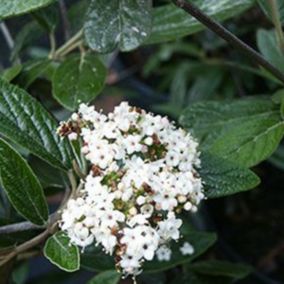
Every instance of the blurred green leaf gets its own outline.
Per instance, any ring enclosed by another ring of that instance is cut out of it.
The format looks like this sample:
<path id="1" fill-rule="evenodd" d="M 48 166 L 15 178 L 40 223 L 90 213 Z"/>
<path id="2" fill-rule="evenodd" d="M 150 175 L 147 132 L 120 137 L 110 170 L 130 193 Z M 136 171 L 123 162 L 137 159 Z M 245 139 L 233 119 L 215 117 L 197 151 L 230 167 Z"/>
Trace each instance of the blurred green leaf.
<path id="1" fill-rule="evenodd" d="M 11 17 L 19 15 L 33 11 L 44 7 L 55 1 L 56 0 L 24 0 L 26 1 L 18 0 L 10 0 L 8 1 L 1 1 L 0 10 L 0 20 L 5 19 L 3 18 Z"/>
<path id="2" fill-rule="evenodd" d="M 38 178 L 41 184 L 44 189 L 49 188 L 54 188 L 63 189 L 65 185 L 64 182 L 64 173 L 53 167 L 49 164 L 35 156 L 31 155 L 28 161 L 31 167 Z"/>
<path id="3" fill-rule="evenodd" d="M 89 281 L 88 280 L 88 284 L 118 284 L 121 277 L 121 276 L 117 271 L 113 270 L 108 270 L 110 271 L 105 271 L 100 273 L 93 278 Z"/>
<path id="4" fill-rule="evenodd" d="M 12 81 L 15 77 L 17 77 L 21 71 L 23 67 L 21 64 L 17 64 L 9 68 L 4 71 L 1 77 L 8 82 Z"/>
<path id="5" fill-rule="evenodd" d="M 92 49 L 102 53 L 108 53 L 112 51 L 117 47 L 123 51 L 129 51 L 138 47 L 150 35 L 152 24 L 152 18 L 151 14 L 152 8 L 151 1 L 147 0 L 114 0 L 106 2 L 103 0 L 92 0 L 87 13 L 86 21 L 84 25 L 84 31 L 86 42 Z"/>
<path id="6" fill-rule="evenodd" d="M 143 271 L 146 273 L 153 273 L 169 269 L 176 266 L 184 263 L 189 262 L 196 258 L 203 253 L 216 242 L 216 235 L 213 233 L 209 233 L 193 231 L 185 233 L 180 241 L 181 242 L 189 241 L 193 246 L 195 251 L 192 255 L 188 255 L 184 256 L 179 252 L 180 243 L 176 243 L 172 242 L 171 246 L 172 252 L 172 256 L 170 261 L 163 261 L 161 262 L 156 260 L 148 261 L 143 264 Z M 110 270 L 114 269 L 115 265 L 113 257 L 107 255 L 103 252 L 101 248 L 97 247 L 89 247 L 83 254 L 81 264 L 82 267 L 88 270 L 95 271 L 99 271 Z"/>
<path id="7" fill-rule="evenodd" d="M 27 149 L 32 153 L 38 156 L 52 165 L 52 166 L 66 170 L 71 168 L 72 153 L 69 142 L 66 139 L 62 140 L 56 132 L 57 127 L 57 123 L 53 117 L 33 98 L 23 90 L 0 79 L 0 133 L 19 145 Z"/>
<path id="8" fill-rule="evenodd" d="M 172 255 L 170 261 L 157 261 L 159 260 L 148 261 L 143 264 L 143 271 L 146 273 L 153 273 L 169 269 L 174 267 L 185 263 L 190 262 L 202 254 L 210 247 L 216 242 L 216 236 L 214 233 L 210 233 L 191 231 L 183 235 L 183 237 L 178 243 L 172 242 L 170 247 L 172 251 Z M 190 255 L 182 255 L 179 249 L 182 242 L 189 242 L 194 248 L 194 253 Z"/>
<path id="9" fill-rule="evenodd" d="M 23 68 L 22 71 L 17 78 L 17 83 L 22 87 L 26 89 L 27 88 L 39 77 L 44 74 L 44 72 L 48 69 L 52 62 L 48 59 L 40 59 L 36 60 L 28 61 L 23 64 Z"/>
<path id="10" fill-rule="evenodd" d="M 282 170 L 284 170 L 284 146 L 280 144 L 278 148 L 268 160 L 268 161 L 276 167 Z"/>
<path id="11" fill-rule="evenodd" d="M 85 20 L 85 16 L 87 12 L 90 1 L 88 0 L 80 0 L 72 5 L 69 9 L 68 12 L 68 18 L 69 20 L 71 33 L 74 34 L 80 30 L 83 26 Z"/>
<path id="12" fill-rule="evenodd" d="M 20 53 L 21 52 L 25 49 L 30 46 L 30 44 L 37 40 L 43 33 L 42 29 L 36 22 L 32 21 L 24 25 L 16 35 L 14 45 L 11 54 L 11 60 L 14 61 Z"/>
<path id="13" fill-rule="evenodd" d="M 214 276 L 221 276 L 228 277 L 236 279 L 242 279 L 246 277 L 252 272 L 252 268 L 250 266 L 242 264 L 231 263 L 226 261 L 212 260 L 208 260 L 204 261 L 196 262 L 187 267 L 193 271 L 202 274 Z"/>
<path id="14" fill-rule="evenodd" d="M 229 161 L 225 160 L 220 157 L 213 155 L 209 153 L 203 152 L 201 156 L 201 167 L 199 170 L 200 175 L 204 183 L 205 193 L 206 197 L 211 198 L 215 198 L 229 195 L 244 191 L 246 191 L 256 187 L 260 183 L 260 179 L 250 170 L 245 168 L 242 168 L 235 164 Z"/>
<path id="15" fill-rule="evenodd" d="M 73 110 L 77 109 L 80 103 L 87 103 L 94 99 L 102 90 L 106 77 L 106 69 L 96 55 L 88 53 L 82 57 L 78 56 L 73 56 L 66 59 L 56 70 L 53 77 L 53 95 L 58 102 L 68 109 Z"/>
<path id="16" fill-rule="evenodd" d="M 258 48 L 265 58 L 280 70 L 284 73 L 284 55 L 280 49 L 277 42 L 275 30 L 269 30 L 259 29 L 257 32 L 257 44 Z"/>
<path id="17" fill-rule="evenodd" d="M 0 139 L 0 177 L 1 183 L 13 207 L 24 217 L 33 223 L 40 225 L 44 225 L 48 219 L 48 210 L 46 201 L 43 192 L 43 190 L 38 180 L 25 160 L 12 148 L 7 144 L 4 140 Z"/>
<path id="18" fill-rule="evenodd" d="M 172 282 L 169 283 L 172 284 L 177 284 L 175 283 L 182 284 L 228 284 L 232 283 L 232 279 L 227 277 L 213 276 L 203 275 L 196 273 L 192 271 L 186 271 L 186 274 L 180 274 L 176 276 Z"/>
<path id="19" fill-rule="evenodd" d="M 54 264 L 61 269 L 68 272 L 74 272 L 80 268 L 80 257 L 79 248 L 71 243 L 69 238 L 64 232 L 60 231 L 55 234 L 48 239 L 45 245 L 44 250 L 44 256 L 51 261 L 50 262 Z"/>
<path id="20" fill-rule="evenodd" d="M 55 4 L 40 10 L 33 12 L 32 15 L 34 18 L 38 23 L 46 32 L 50 33 L 54 32 L 59 20 L 59 14 L 58 5 L 56 2 Z"/>
<path id="21" fill-rule="evenodd" d="M 153 18 L 153 25 L 152 32 L 149 39 L 145 42 L 148 44 L 158 43 L 176 39 L 182 37 L 189 35 L 204 29 L 205 27 L 197 20 L 181 9 L 172 4 L 169 4 L 158 7 L 154 9 Z M 212 0 L 199 0 L 194 2 L 203 12 L 212 17 L 218 20 L 223 20 L 231 18 L 237 15 L 251 7 L 254 2 L 253 0 L 237 0 L 233 1 L 229 0 L 218 1 Z"/>
<path id="22" fill-rule="evenodd" d="M 27 262 L 22 262 L 24 263 L 19 263 L 21 264 L 17 266 L 15 270 L 14 268 L 12 275 L 12 279 L 14 284 L 25 284 L 27 280 L 29 273 L 29 263 Z"/>
<path id="23" fill-rule="evenodd" d="M 258 3 L 264 12 L 268 17 L 270 19 L 272 19 L 271 12 L 271 8 L 268 0 L 257 0 Z M 280 17 L 280 20 L 283 24 L 284 22 L 284 2 L 281 0 L 276 0 Z"/>

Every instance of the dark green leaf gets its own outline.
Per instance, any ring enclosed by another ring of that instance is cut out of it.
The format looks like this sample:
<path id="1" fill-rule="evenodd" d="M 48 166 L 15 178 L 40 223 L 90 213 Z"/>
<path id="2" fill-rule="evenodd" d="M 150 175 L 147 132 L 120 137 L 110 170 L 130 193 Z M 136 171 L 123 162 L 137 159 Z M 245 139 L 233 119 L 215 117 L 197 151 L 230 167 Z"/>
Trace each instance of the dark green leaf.
<path id="1" fill-rule="evenodd" d="M 215 276 L 221 276 L 228 277 L 236 279 L 240 279 L 244 278 L 250 274 L 252 270 L 252 268 L 248 265 L 232 263 L 224 261 L 214 260 L 208 260 L 206 261 L 196 262 L 187 267 L 192 270 L 201 274 L 203 274 Z"/>
<path id="2" fill-rule="evenodd" d="M 43 31 L 39 25 L 37 23 L 33 21 L 34 22 L 30 22 L 23 26 L 17 34 L 15 38 L 15 41 L 14 46 L 11 53 L 11 60 L 14 61 L 19 54 L 21 52 L 42 35 Z"/>
<path id="3" fill-rule="evenodd" d="M 41 184 L 44 189 L 48 188 L 52 188 L 63 189 L 65 185 L 64 182 L 64 176 L 63 172 L 60 171 L 44 161 L 36 157 L 37 156 L 30 155 L 28 160 L 31 167 L 38 178 Z"/>
<path id="4" fill-rule="evenodd" d="M 91 3 L 87 13 L 86 21 L 84 27 L 84 32 L 87 43 L 93 49 L 99 52 L 106 53 L 113 51 L 117 47 L 123 51 L 128 51 L 137 48 L 150 35 L 152 23 L 151 10 L 152 12 L 151 1 L 147 0 L 114 0 L 106 2 L 103 0 L 93 0 Z"/>
<path id="5" fill-rule="evenodd" d="M 284 170 L 284 146 L 280 144 L 278 148 L 268 160 L 268 161 L 276 167 L 282 170 Z"/>
<path id="6" fill-rule="evenodd" d="M 50 261 L 61 269 L 68 272 L 73 272 L 79 269 L 80 265 L 80 257 L 79 248 L 71 243 L 70 245 L 70 240 L 68 236 L 63 232 L 58 232 L 50 237 L 47 241 L 44 248 L 44 254 L 46 258 L 50 260 Z"/>
<path id="7" fill-rule="evenodd" d="M 59 17 L 58 8 L 58 4 L 54 4 L 46 8 L 32 13 L 33 16 L 41 27 L 49 33 L 55 32 L 54 31 L 58 23 Z"/>
<path id="8" fill-rule="evenodd" d="M 68 11 L 68 18 L 69 20 L 71 33 L 74 34 L 79 31 L 82 27 L 84 23 L 85 19 L 85 15 L 88 9 L 90 2 L 89 0 L 80 0 L 72 5 Z"/>
<path id="9" fill-rule="evenodd" d="M 143 265 L 143 271 L 146 273 L 151 273 L 166 270 L 174 267 L 178 265 L 190 262 L 199 256 L 215 243 L 216 239 L 216 235 L 213 233 L 208 233 L 202 232 L 192 231 L 188 233 L 188 235 L 184 234 L 182 239 L 177 243 L 171 243 L 172 256 L 170 261 L 159 261 L 155 260 L 150 262 L 146 261 Z M 179 248 L 183 242 L 189 242 L 194 248 L 194 254 L 190 255 L 183 256 L 179 250 Z"/>
<path id="10" fill-rule="evenodd" d="M 48 5 L 56 0 L 24 0 L 26 1 L 18 0 L 10 0 L 8 1 L 1 1 L 0 10 L 0 19 L 4 19 L 5 18 L 14 16 L 30 12 Z"/>
<path id="11" fill-rule="evenodd" d="M 229 159 L 243 166 L 253 166 L 271 155 L 278 145 L 284 133 L 284 124 L 281 117 L 279 107 L 269 99 L 262 97 L 257 97 L 242 100 L 215 102 L 204 102 L 194 104 L 185 110 L 180 118 L 180 122 L 184 127 L 189 129 L 200 141 L 203 147 L 224 158 Z"/>
<path id="12" fill-rule="evenodd" d="M 270 31 L 262 29 L 257 30 L 257 45 L 260 51 L 266 59 L 283 72 L 284 72 L 284 58 L 283 53 L 280 49 L 277 42 L 275 30 L 270 30 Z"/>
<path id="13" fill-rule="evenodd" d="M 242 168 L 235 164 L 231 162 L 210 154 L 204 152 L 201 156 L 201 167 L 199 172 L 204 183 L 206 197 L 211 198 L 215 198 L 233 194 L 244 191 L 254 188 L 258 185 L 260 181 L 258 177 L 250 170 L 245 168 Z"/>
<path id="14" fill-rule="evenodd" d="M 205 28 L 200 22 L 181 9 L 176 7 L 172 4 L 168 4 L 154 9 L 153 22 L 153 27 L 152 32 L 149 38 L 146 43 L 150 44 L 163 42 L 176 39 L 182 37 L 192 34 L 201 30 Z M 208 15 L 218 20 L 223 20 L 228 19 L 237 15 L 251 7 L 254 1 L 252 0 L 237 0 L 233 1 L 229 0 L 220 1 L 210 0 L 199 0 L 195 2 L 201 9 L 204 12 Z"/>
<path id="15" fill-rule="evenodd" d="M 160 262 L 155 260 L 150 262 L 146 261 L 143 265 L 143 271 L 147 273 L 153 273 L 165 270 L 187 262 L 191 261 L 203 253 L 211 246 L 215 243 L 216 239 L 216 235 L 213 233 L 208 233 L 191 231 L 188 235 L 184 233 L 184 238 L 180 240 L 180 243 L 174 243 L 173 242 L 171 248 L 173 252 L 172 257 L 170 261 L 166 261 Z M 107 255 L 103 252 L 101 248 L 97 247 L 89 247 L 86 251 L 82 256 L 81 266 L 86 269 L 92 271 L 99 271 L 110 270 L 114 269 L 115 265 L 113 257 Z M 181 243 L 186 241 L 190 242 L 193 245 L 195 250 L 194 254 L 185 256 L 182 255 L 179 250 Z"/>
<path id="16" fill-rule="evenodd" d="M 31 169 L 25 160 L 12 148 L 7 144 L 4 140 L 0 139 L 0 177 L 1 183 L 13 207 L 24 217 L 35 224 L 44 225 L 48 219 L 48 209 L 41 185 Z"/>
<path id="17" fill-rule="evenodd" d="M 55 167 L 61 168 L 65 170 L 71 168 L 71 163 L 72 157 L 69 142 L 60 138 L 56 133 L 57 123 L 43 107 L 33 98 L 23 90 L 0 79 L 0 133 L 41 158 Z"/>
<path id="18" fill-rule="evenodd" d="M 17 81 L 17 84 L 26 89 L 27 88 L 39 77 L 44 74 L 44 73 L 50 66 L 52 62 L 48 59 L 40 59 L 38 60 L 34 60 L 24 63 L 23 69 L 21 73 L 17 78 L 16 83 Z"/>
<path id="19" fill-rule="evenodd" d="M 186 274 L 180 274 L 176 276 L 172 282 L 169 283 L 172 284 L 177 284 L 175 283 L 182 284 L 228 284 L 232 283 L 232 279 L 227 277 L 223 277 L 217 276 L 219 277 L 213 276 L 203 275 L 196 273 L 192 271 L 186 271 Z"/>
<path id="20" fill-rule="evenodd" d="M 119 283 L 121 276 L 118 272 L 114 270 L 109 270 L 111 271 L 105 271 L 100 273 L 88 282 L 88 284 L 115 284 Z"/>
<path id="21" fill-rule="evenodd" d="M 68 109 L 73 110 L 77 109 L 81 102 L 87 103 L 94 99 L 100 92 L 103 88 L 106 76 L 106 68 L 96 56 L 91 54 L 86 54 L 84 57 L 76 56 L 71 57 L 64 61 L 58 68 L 55 72 L 53 79 L 53 93 L 54 97 L 58 100 L 58 102 Z"/>
<path id="22" fill-rule="evenodd" d="M 115 268 L 115 264 L 113 256 L 108 255 L 103 252 L 101 247 L 92 246 L 88 246 L 90 247 L 87 247 L 83 254 L 81 256 L 81 267 L 87 270 L 94 271 L 99 271 L 112 270 Z"/>

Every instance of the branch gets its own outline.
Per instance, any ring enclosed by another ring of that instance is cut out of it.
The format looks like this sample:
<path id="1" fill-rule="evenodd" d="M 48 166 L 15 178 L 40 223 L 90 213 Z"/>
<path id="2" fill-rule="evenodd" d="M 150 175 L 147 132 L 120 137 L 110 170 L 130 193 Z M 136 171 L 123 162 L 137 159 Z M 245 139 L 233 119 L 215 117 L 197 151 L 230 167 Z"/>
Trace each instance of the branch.
<path id="1" fill-rule="evenodd" d="M 64 34 L 65 40 L 68 40 L 70 37 L 70 24 L 68 18 L 66 5 L 64 1 L 65 0 L 59 0 L 60 11 L 63 23 Z"/>
<path id="2" fill-rule="evenodd" d="M 175 5 L 180 8 L 184 10 L 188 13 L 195 18 L 209 29 L 214 32 L 230 44 L 242 52 L 258 64 L 267 70 L 273 75 L 277 78 L 284 84 L 284 75 L 281 71 L 271 64 L 263 57 L 257 52 L 221 25 L 216 21 L 212 19 L 202 12 L 201 10 L 191 3 L 184 0 L 172 0 Z"/>
<path id="3" fill-rule="evenodd" d="M 0 24 L 0 28 L 4 37 L 9 48 L 12 49 L 14 46 L 14 41 L 12 37 L 8 28 L 4 22 L 1 22 Z"/>
<path id="4" fill-rule="evenodd" d="M 270 9 L 271 9 L 272 20 L 275 27 L 276 33 L 277 38 L 280 49 L 283 54 L 284 51 L 284 37 L 281 24 L 280 17 L 278 9 L 278 5 L 276 0 L 269 0 Z"/>
<path id="5" fill-rule="evenodd" d="M 31 230 L 36 229 L 40 229 L 44 228 L 44 227 L 36 225 L 30 222 L 26 221 L 26 222 L 17 223 L 15 224 L 11 224 L 3 226 L 0 227 L 0 235 L 4 234 L 8 234 L 17 232 Z"/>

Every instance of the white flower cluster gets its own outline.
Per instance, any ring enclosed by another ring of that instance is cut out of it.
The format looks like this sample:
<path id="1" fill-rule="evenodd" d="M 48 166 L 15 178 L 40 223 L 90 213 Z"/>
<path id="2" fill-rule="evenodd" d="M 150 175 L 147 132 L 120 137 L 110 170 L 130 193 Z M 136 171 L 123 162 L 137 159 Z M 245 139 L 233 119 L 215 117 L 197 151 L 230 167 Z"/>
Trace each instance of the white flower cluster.
<path id="1" fill-rule="evenodd" d="M 201 165 L 197 148 L 198 144 L 189 133 L 171 123 L 166 117 L 156 116 L 141 109 L 129 106 L 127 102 L 123 102 L 107 115 L 97 112 L 93 106 L 81 105 L 78 112 L 72 115 L 70 120 L 61 124 L 58 131 L 62 136 L 68 136 L 70 140 L 81 139 L 83 143 L 82 152 L 90 163 L 90 171 L 83 183 L 83 188 L 77 193 L 77 197 L 69 201 L 62 214 L 61 229 L 67 232 L 72 242 L 84 248 L 93 243 L 101 246 L 105 252 L 115 256 L 117 267 L 125 274 L 138 274 L 141 270 L 142 261 L 152 260 L 156 254 L 158 260 L 169 260 L 171 256 L 171 250 L 167 247 L 170 241 L 179 239 L 182 220 L 177 218 L 176 214 L 184 210 L 196 212 L 197 206 L 204 197 L 201 180 L 196 170 Z M 180 251 L 184 253 L 193 253 L 193 248 L 188 244 Z"/>

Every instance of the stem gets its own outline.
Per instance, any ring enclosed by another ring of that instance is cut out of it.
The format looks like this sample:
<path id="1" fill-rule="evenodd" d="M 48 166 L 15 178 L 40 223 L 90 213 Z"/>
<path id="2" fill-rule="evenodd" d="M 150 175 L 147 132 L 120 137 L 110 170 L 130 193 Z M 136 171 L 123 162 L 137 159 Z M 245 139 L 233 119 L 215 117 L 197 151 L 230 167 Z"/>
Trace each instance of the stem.
<path id="1" fill-rule="evenodd" d="M 266 69 L 283 83 L 284 83 L 284 75 L 281 71 L 271 64 L 263 57 L 257 52 L 221 25 L 217 22 L 206 15 L 201 10 L 191 3 L 187 2 L 184 0 L 172 0 L 177 7 L 181 8 L 191 15 L 199 21 L 226 41 L 233 46 L 238 49 L 258 64 Z"/>
<path id="2" fill-rule="evenodd" d="M 0 267 L 2 266 L 11 260 L 19 254 L 28 250 L 32 248 L 37 245 L 41 244 L 44 240 L 46 240 L 49 235 L 55 232 L 57 226 L 56 222 L 51 225 L 44 231 L 40 234 L 26 242 L 16 247 L 15 247 L 13 251 L 7 255 L 5 257 L 1 262 L 0 260 Z"/>
<path id="3" fill-rule="evenodd" d="M 280 48 L 281 51 L 284 52 L 284 37 L 281 23 L 280 18 L 277 1 L 275 0 L 269 0 L 269 3 L 271 11 L 272 20 L 275 27 L 278 44 Z"/>
<path id="4" fill-rule="evenodd" d="M 70 36 L 70 24 L 68 18 L 66 5 L 64 1 L 65 0 L 59 0 L 60 11 L 62 19 L 63 24 L 63 28 L 65 40 L 68 40 Z"/>
<path id="5" fill-rule="evenodd" d="M 72 193 L 76 191 L 77 187 L 77 183 L 73 170 L 69 170 L 68 173 L 68 177 L 71 185 L 71 189 Z"/>
<path id="6" fill-rule="evenodd" d="M 0 28 L 4 37 L 9 48 L 12 49 L 14 46 L 14 41 L 12 37 L 8 28 L 4 22 L 1 22 L 0 24 Z"/>
<path id="7" fill-rule="evenodd" d="M 0 235 L 4 234 L 8 234 L 17 232 L 30 230 L 37 229 L 43 229 L 44 227 L 36 225 L 30 222 L 26 221 L 26 222 L 17 223 L 15 224 L 11 224 L 3 226 L 0 227 Z"/>
<path id="8" fill-rule="evenodd" d="M 56 48 L 56 41 L 55 37 L 54 32 L 53 32 L 49 34 L 50 44 L 50 51 L 49 58 L 52 58 L 50 59 L 54 58 L 54 56 Z"/>
<path id="9" fill-rule="evenodd" d="M 75 49 L 81 46 L 82 42 L 83 41 L 77 41 L 79 42 L 75 42 L 72 46 L 71 44 L 70 47 L 61 53 L 60 52 L 60 56 L 64 56 L 66 55 Z"/>
<path id="10" fill-rule="evenodd" d="M 66 55 L 66 51 L 70 52 L 73 48 L 74 49 L 74 45 L 76 48 L 79 44 L 78 43 L 79 40 L 80 42 L 83 34 L 83 30 L 81 30 L 77 33 L 64 44 L 57 50 L 56 51 L 54 55 L 56 57 L 58 57 L 65 53 Z M 71 46 L 72 48 L 70 51 Z"/>

